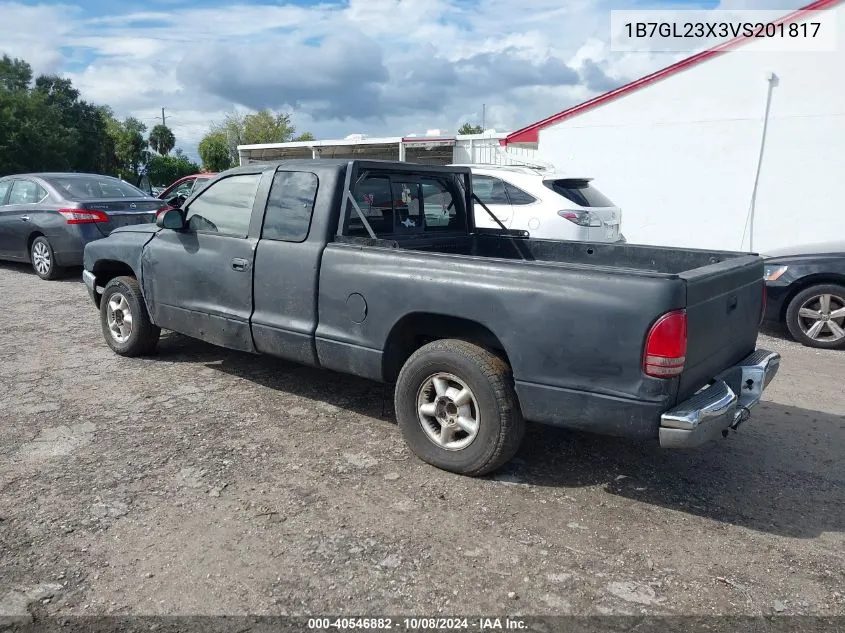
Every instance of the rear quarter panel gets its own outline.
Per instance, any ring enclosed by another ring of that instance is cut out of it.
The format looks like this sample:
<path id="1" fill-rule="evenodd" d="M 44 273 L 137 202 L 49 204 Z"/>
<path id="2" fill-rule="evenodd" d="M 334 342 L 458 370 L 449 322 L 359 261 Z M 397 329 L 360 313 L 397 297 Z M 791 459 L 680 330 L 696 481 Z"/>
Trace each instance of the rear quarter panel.
<path id="1" fill-rule="evenodd" d="M 381 355 L 391 330 L 400 319 L 409 313 L 428 313 L 468 319 L 488 328 L 501 342 L 510 361 L 516 381 L 658 402 L 672 397 L 673 382 L 647 378 L 640 369 L 645 334 L 658 315 L 684 305 L 685 293 L 681 280 L 630 275 L 593 266 L 566 268 L 559 265 L 417 252 L 349 244 L 331 244 L 324 250 L 319 287 L 319 324 L 316 334 L 321 363 L 334 369 L 379 377 Z M 356 306 L 356 293 L 366 301 L 366 318 L 358 324 L 349 306 Z"/>

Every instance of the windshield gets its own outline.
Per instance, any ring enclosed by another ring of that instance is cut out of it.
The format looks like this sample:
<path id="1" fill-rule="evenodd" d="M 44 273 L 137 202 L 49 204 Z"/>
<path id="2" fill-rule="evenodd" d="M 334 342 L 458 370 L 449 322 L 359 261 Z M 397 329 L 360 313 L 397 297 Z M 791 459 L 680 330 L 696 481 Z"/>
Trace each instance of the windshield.
<path id="1" fill-rule="evenodd" d="M 149 196 L 139 189 L 127 183 L 114 178 L 103 176 L 67 176 L 49 178 L 48 182 L 58 189 L 63 196 L 69 199 L 75 200 L 121 198 L 144 198 Z"/>

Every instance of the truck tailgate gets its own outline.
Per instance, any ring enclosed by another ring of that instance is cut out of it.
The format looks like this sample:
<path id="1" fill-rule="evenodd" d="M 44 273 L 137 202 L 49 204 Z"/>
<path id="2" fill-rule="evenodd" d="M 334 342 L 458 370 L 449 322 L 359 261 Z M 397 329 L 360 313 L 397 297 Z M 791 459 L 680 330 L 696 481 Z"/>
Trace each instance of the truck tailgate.
<path id="1" fill-rule="evenodd" d="M 741 256 L 679 274 L 686 284 L 688 337 L 685 367 L 680 379 L 678 398 L 683 399 L 695 392 L 721 371 L 738 362 L 754 350 L 761 316 L 764 287 L 762 260 L 756 256 Z"/>

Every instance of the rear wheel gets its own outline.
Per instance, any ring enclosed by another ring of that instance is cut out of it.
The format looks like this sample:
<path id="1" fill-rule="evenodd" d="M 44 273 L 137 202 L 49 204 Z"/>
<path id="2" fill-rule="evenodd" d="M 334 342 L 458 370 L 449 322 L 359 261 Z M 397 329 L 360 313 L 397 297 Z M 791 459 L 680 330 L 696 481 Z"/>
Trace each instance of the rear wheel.
<path id="1" fill-rule="evenodd" d="M 467 475 L 478 476 L 491 472 L 507 462 L 518 450 L 524 434 L 524 423 L 515 392 L 510 368 L 503 359 L 489 351 L 465 341 L 445 339 L 433 342 L 421 348 L 410 357 L 400 372 L 395 391 L 395 405 L 398 423 L 411 450 L 424 461 L 445 470 Z"/>
<path id="2" fill-rule="evenodd" d="M 796 295 L 789 304 L 786 316 L 786 324 L 792 336 L 799 342 L 809 347 L 828 349 L 845 349 L 845 287 L 834 284 L 824 284 L 810 287 Z"/>
<path id="3" fill-rule="evenodd" d="M 160 329 L 151 322 L 137 281 L 134 277 L 122 276 L 111 280 L 105 287 L 100 305 L 102 330 L 105 341 L 115 353 L 124 356 L 139 356 L 149 353 L 156 347 L 160 334 Z"/>
<path id="4" fill-rule="evenodd" d="M 56 264 L 53 249 L 49 241 L 44 236 L 38 236 L 32 243 L 30 249 L 30 260 L 34 271 L 41 279 L 48 280 L 56 280 L 61 274 L 63 269 Z"/>

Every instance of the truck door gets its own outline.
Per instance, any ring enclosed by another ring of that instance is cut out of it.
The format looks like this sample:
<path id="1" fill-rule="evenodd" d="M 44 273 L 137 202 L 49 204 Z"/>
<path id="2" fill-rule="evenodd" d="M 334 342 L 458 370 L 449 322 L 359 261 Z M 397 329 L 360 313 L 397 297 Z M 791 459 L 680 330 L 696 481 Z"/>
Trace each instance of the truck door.
<path id="1" fill-rule="evenodd" d="M 153 320 L 159 326 L 225 347 L 254 352 L 249 323 L 253 300 L 252 277 L 255 250 L 258 239 L 257 230 L 249 231 L 253 216 L 260 222 L 265 197 L 258 192 L 263 174 L 257 172 L 236 174 L 218 181 L 192 200 L 185 210 L 186 227 L 181 230 L 161 229 L 145 248 L 142 259 L 142 285 Z M 266 179 L 269 183 L 271 176 L 268 172 Z"/>
<path id="2" fill-rule="evenodd" d="M 252 332 L 257 351 L 307 364 L 317 365 L 317 359 L 314 338 L 317 322 L 317 290 L 320 258 L 325 244 L 325 235 L 310 235 L 312 216 L 319 186 L 318 176 L 308 171 L 279 171 L 274 175 L 256 253 L 254 279 L 254 310 L 252 320 Z"/>

